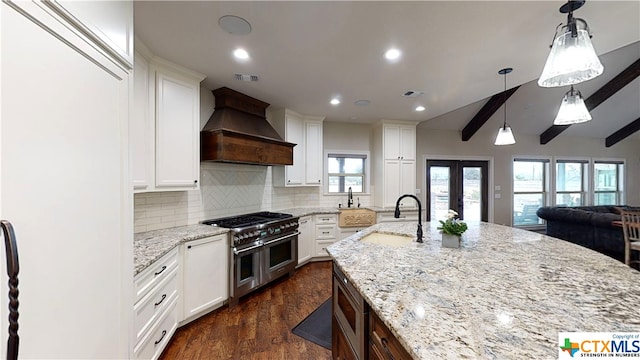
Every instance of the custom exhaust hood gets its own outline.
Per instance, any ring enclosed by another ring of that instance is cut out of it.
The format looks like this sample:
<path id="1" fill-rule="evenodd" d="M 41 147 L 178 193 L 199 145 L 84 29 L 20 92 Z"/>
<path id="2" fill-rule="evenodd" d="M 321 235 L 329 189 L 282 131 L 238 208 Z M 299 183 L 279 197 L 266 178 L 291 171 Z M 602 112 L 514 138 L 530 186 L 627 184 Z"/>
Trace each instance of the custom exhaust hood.
<path id="1" fill-rule="evenodd" d="M 264 165 L 293 165 L 293 148 L 296 144 L 285 142 L 266 119 L 265 111 L 269 104 L 248 96 L 226 87 L 223 87 L 212 91 L 215 98 L 215 110 L 200 134 L 201 138 L 201 161 L 209 161 Z"/>

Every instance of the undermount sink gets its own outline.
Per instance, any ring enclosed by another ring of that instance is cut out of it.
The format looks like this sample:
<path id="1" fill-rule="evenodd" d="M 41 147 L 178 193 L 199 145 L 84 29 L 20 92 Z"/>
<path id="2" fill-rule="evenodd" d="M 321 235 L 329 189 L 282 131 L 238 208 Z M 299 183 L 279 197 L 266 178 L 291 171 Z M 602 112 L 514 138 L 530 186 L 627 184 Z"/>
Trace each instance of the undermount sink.
<path id="1" fill-rule="evenodd" d="M 404 235 L 393 234 L 385 233 L 373 232 L 360 239 L 361 243 L 362 242 L 373 244 L 379 244 L 391 246 L 398 247 L 404 246 L 414 241 L 412 236 Z"/>

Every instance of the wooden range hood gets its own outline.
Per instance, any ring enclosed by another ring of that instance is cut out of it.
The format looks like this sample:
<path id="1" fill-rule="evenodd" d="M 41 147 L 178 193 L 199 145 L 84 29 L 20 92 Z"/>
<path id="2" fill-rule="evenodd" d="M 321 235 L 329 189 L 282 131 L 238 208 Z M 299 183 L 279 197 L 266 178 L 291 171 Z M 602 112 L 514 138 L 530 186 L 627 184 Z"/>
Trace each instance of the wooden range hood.
<path id="1" fill-rule="evenodd" d="M 293 165 L 293 148 L 296 144 L 284 141 L 266 119 L 265 111 L 269 104 L 248 96 L 226 87 L 223 87 L 212 91 L 215 98 L 215 111 L 201 132 L 201 161 L 209 161 L 264 165 Z"/>

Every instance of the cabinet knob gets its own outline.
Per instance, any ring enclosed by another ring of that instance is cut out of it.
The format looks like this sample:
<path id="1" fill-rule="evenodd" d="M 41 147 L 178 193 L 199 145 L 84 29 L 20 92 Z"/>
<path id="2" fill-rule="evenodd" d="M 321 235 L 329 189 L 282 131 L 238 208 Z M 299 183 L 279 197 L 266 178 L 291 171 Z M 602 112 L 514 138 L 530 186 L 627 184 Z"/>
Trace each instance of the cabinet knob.
<path id="1" fill-rule="evenodd" d="M 198 180 L 194 180 L 194 184 L 197 184 Z"/>
<path id="2" fill-rule="evenodd" d="M 322 180 L 318 180 L 318 183 L 322 182 L 320 181 Z"/>

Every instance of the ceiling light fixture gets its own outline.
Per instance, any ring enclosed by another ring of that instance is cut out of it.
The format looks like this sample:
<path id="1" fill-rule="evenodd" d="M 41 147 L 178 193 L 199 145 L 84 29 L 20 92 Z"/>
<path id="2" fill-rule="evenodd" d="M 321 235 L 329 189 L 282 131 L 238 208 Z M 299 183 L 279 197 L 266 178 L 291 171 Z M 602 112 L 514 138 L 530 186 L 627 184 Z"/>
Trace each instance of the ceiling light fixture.
<path id="1" fill-rule="evenodd" d="M 233 54 L 236 58 L 241 60 L 245 60 L 249 59 L 249 53 L 245 50 L 241 48 L 237 48 L 239 49 L 234 50 Z"/>
<path id="2" fill-rule="evenodd" d="M 396 60 L 400 57 L 401 53 L 398 49 L 393 48 L 386 51 L 385 56 L 386 59 L 389 60 Z"/>
<path id="3" fill-rule="evenodd" d="M 577 84 L 594 78 L 602 74 L 603 67 L 592 45 L 589 27 L 583 19 L 573 17 L 573 11 L 584 5 L 585 0 L 569 1 L 558 9 L 562 13 L 568 13 L 567 25 L 559 24 L 556 29 L 550 52 L 538 82 L 540 87 L 557 87 Z"/>
<path id="4" fill-rule="evenodd" d="M 219 18 L 218 23 L 221 28 L 229 34 L 244 35 L 251 33 L 251 27 L 250 23 L 246 20 L 240 17 L 232 15 L 226 15 Z"/>
<path id="5" fill-rule="evenodd" d="M 335 98 L 331 99 L 330 103 L 333 105 L 337 105 L 340 104 L 340 100 L 338 98 Z"/>
<path id="6" fill-rule="evenodd" d="M 423 106 L 417 106 L 415 109 L 415 111 L 420 112 L 424 111 L 425 110 L 427 109 Z"/>
<path id="7" fill-rule="evenodd" d="M 493 145 L 508 145 L 516 143 L 514 136 L 510 127 L 506 122 L 507 114 L 507 98 L 506 75 L 511 72 L 512 72 L 513 68 L 506 68 L 499 70 L 498 74 L 504 75 L 504 122 L 502 127 L 500 127 L 495 141 Z"/>
<path id="8" fill-rule="evenodd" d="M 564 96 L 560 108 L 553 124 L 556 125 L 566 125 L 586 122 L 592 120 L 592 118 L 585 104 L 580 91 L 574 90 L 573 84 L 570 89 Z"/>

